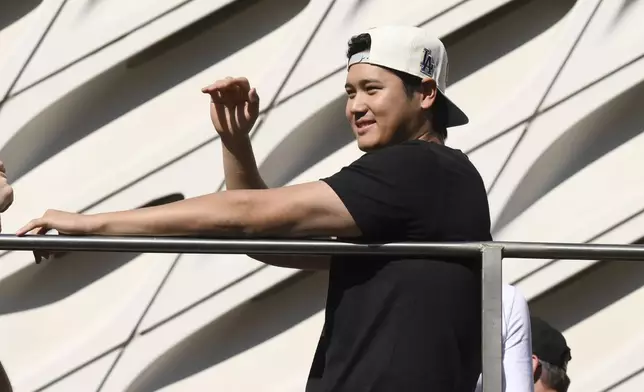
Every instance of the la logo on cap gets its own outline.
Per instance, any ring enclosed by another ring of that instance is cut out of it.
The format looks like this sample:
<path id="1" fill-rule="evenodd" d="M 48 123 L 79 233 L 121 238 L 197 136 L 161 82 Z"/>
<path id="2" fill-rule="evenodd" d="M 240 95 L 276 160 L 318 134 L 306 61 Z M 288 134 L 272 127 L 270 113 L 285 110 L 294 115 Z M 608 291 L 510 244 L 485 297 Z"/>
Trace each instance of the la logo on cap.
<path id="1" fill-rule="evenodd" d="M 424 47 L 423 52 L 423 58 L 420 64 L 421 66 L 421 72 L 426 75 L 432 77 L 433 77 L 434 67 L 433 58 L 430 50 Z"/>

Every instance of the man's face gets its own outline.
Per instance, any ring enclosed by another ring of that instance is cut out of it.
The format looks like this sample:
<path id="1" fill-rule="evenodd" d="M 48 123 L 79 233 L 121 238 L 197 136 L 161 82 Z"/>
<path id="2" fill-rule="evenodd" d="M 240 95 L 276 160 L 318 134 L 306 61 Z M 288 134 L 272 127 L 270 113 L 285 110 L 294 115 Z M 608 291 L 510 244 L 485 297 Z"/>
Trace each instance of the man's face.
<path id="1" fill-rule="evenodd" d="M 376 149 L 411 138 L 415 129 L 419 127 L 424 115 L 420 102 L 420 93 L 414 93 L 410 98 L 405 90 L 402 80 L 394 73 L 381 67 L 368 64 L 356 64 L 351 66 L 347 75 L 345 88 L 348 96 L 345 112 L 361 150 L 368 151 Z"/>

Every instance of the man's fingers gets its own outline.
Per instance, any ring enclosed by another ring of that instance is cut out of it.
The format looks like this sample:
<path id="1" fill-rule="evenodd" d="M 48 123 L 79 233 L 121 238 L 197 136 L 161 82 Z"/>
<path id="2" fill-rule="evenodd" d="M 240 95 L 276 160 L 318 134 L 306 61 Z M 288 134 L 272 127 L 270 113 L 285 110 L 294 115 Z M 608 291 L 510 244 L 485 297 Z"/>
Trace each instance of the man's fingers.
<path id="1" fill-rule="evenodd" d="M 238 105 L 235 113 L 237 122 L 239 123 L 241 128 L 246 130 L 246 132 L 250 132 L 251 129 L 258 117 L 259 113 L 259 97 L 256 92 L 254 88 L 248 92 L 247 97 L 247 102 L 243 105 Z"/>
<path id="2" fill-rule="evenodd" d="M 19 236 L 23 236 L 31 230 L 33 229 L 32 224 L 32 222 L 29 222 L 29 223 L 25 225 L 21 228 L 16 231 L 16 235 Z"/>
<path id="3" fill-rule="evenodd" d="M 202 89 L 203 92 L 209 93 L 218 89 L 221 89 L 226 87 L 231 82 L 227 79 L 220 79 L 222 80 L 218 80 Z"/>
<path id="4" fill-rule="evenodd" d="M 244 77 L 234 78 L 233 83 L 236 85 L 241 89 L 244 96 L 245 98 L 248 94 L 248 93 L 251 89 L 250 84 L 247 78 Z"/>
<path id="5" fill-rule="evenodd" d="M 37 218 L 39 219 L 34 219 L 28 223 L 16 232 L 16 236 L 23 236 L 31 232 L 38 235 L 46 234 L 50 229 L 46 222 L 45 222 L 44 218 Z M 48 259 L 50 255 L 50 251 L 40 250 L 33 251 L 35 263 L 38 264 L 44 259 Z"/>
<path id="6" fill-rule="evenodd" d="M 36 265 L 37 263 L 38 265 L 41 261 L 49 259 L 54 255 L 50 252 L 46 251 L 34 251 L 33 253 Z"/>
<path id="7" fill-rule="evenodd" d="M 232 85 L 225 88 L 216 88 L 212 90 L 208 93 L 210 95 L 212 103 L 218 104 L 222 104 L 226 105 L 235 104 L 244 100 L 240 100 L 240 89 L 236 86 Z"/>
<path id="8" fill-rule="evenodd" d="M 249 92 L 251 89 L 250 84 L 247 78 L 243 77 L 234 78 L 230 77 L 226 77 L 225 79 L 221 79 L 210 85 L 202 88 L 202 92 L 211 95 L 213 103 L 235 104 L 247 101 L 250 99 Z"/>
<path id="9" fill-rule="evenodd" d="M 218 80 L 215 82 L 203 88 L 202 87 L 202 92 L 206 93 L 211 94 L 216 91 L 221 90 L 225 90 L 229 88 L 231 86 L 235 84 L 235 79 L 231 77 L 226 77 L 226 78 Z"/>
<path id="10" fill-rule="evenodd" d="M 259 114 L 260 100 L 255 88 L 252 88 L 248 94 L 248 103 L 246 106 L 246 114 L 247 118 L 251 120 L 257 118 L 258 114 Z"/>
<path id="11" fill-rule="evenodd" d="M 40 235 L 44 235 L 51 231 L 51 228 L 44 226 L 37 228 L 37 230 L 35 230 L 35 234 Z"/>
<path id="12" fill-rule="evenodd" d="M 211 98 L 212 103 L 217 104 L 226 104 L 227 102 L 227 98 L 222 90 L 216 90 L 209 94 Z"/>
<path id="13" fill-rule="evenodd" d="M 202 87 L 202 92 L 209 94 L 211 94 L 219 89 L 223 88 L 224 86 L 227 82 L 224 80 L 219 80 L 215 82 L 203 88 Z"/>
<path id="14" fill-rule="evenodd" d="M 223 132 L 230 132 L 230 127 L 228 122 L 226 119 L 226 109 L 221 105 L 214 104 L 214 109 L 219 119 L 219 122 Z"/>
<path id="15" fill-rule="evenodd" d="M 246 129 L 249 122 L 249 118 L 247 116 L 247 110 L 245 106 L 239 105 L 236 107 L 235 114 L 235 121 L 232 123 L 239 124 L 237 128 L 239 128 Z M 237 129 L 234 130 L 237 131 Z"/>
<path id="16" fill-rule="evenodd" d="M 36 264 L 39 264 L 42 260 L 46 260 L 53 259 L 56 253 L 52 251 L 44 250 L 33 251 Z M 40 235 L 44 235 L 48 233 L 51 229 L 47 226 L 43 226 L 35 229 L 35 234 Z"/>
<path id="17" fill-rule="evenodd" d="M 47 257 L 40 251 L 34 251 L 33 253 L 35 262 L 36 264 L 40 264 L 41 260 Z"/>
<path id="18" fill-rule="evenodd" d="M 34 219 L 18 230 L 16 233 L 17 236 L 23 236 L 25 235 L 36 228 L 45 228 L 46 226 L 44 220 L 41 218 L 37 219 Z"/>

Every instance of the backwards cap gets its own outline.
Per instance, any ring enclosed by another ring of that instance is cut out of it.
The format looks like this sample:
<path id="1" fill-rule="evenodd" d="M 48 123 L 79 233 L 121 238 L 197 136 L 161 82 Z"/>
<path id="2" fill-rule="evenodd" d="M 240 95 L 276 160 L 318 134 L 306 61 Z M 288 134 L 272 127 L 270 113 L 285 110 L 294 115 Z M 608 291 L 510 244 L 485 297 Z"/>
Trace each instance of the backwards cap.
<path id="1" fill-rule="evenodd" d="M 543 320 L 534 316 L 531 319 L 531 326 L 532 346 L 533 354 L 544 361 L 561 368 L 566 371 L 568 363 L 571 359 L 571 351 L 567 344 L 566 340 L 560 332 Z"/>
<path id="2" fill-rule="evenodd" d="M 370 48 L 354 54 L 348 59 L 347 70 L 353 65 L 359 63 L 365 63 L 385 67 L 421 78 L 430 77 L 436 82 L 438 90 L 438 97 L 445 99 L 447 110 L 447 126 L 452 127 L 467 124 L 469 120 L 465 113 L 445 95 L 448 67 L 448 59 L 445 47 L 441 41 L 421 28 L 409 26 L 384 26 L 366 30 L 362 34 L 369 34 L 371 42 Z"/>

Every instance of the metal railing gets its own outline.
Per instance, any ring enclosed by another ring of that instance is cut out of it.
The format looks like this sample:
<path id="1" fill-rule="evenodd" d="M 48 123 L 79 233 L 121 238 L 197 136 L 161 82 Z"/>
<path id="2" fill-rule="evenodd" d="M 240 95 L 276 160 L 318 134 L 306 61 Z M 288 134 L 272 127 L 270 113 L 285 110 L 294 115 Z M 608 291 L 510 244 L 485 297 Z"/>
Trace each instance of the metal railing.
<path id="1" fill-rule="evenodd" d="M 502 391 L 502 333 L 501 329 L 502 301 L 502 261 L 503 257 L 550 259 L 619 260 L 644 260 L 644 245 L 610 245 L 588 244 L 502 242 L 421 243 L 415 242 L 380 244 L 360 244 L 323 240 L 259 240 L 209 239 L 164 237 L 103 237 L 35 236 L 17 237 L 9 235 L 0 235 L 0 250 L 100 251 L 119 252 L 164 253 L 255 254 L 369 255 L 482 257 L 482 331 L 483 391 L 488 392 Z"/>

